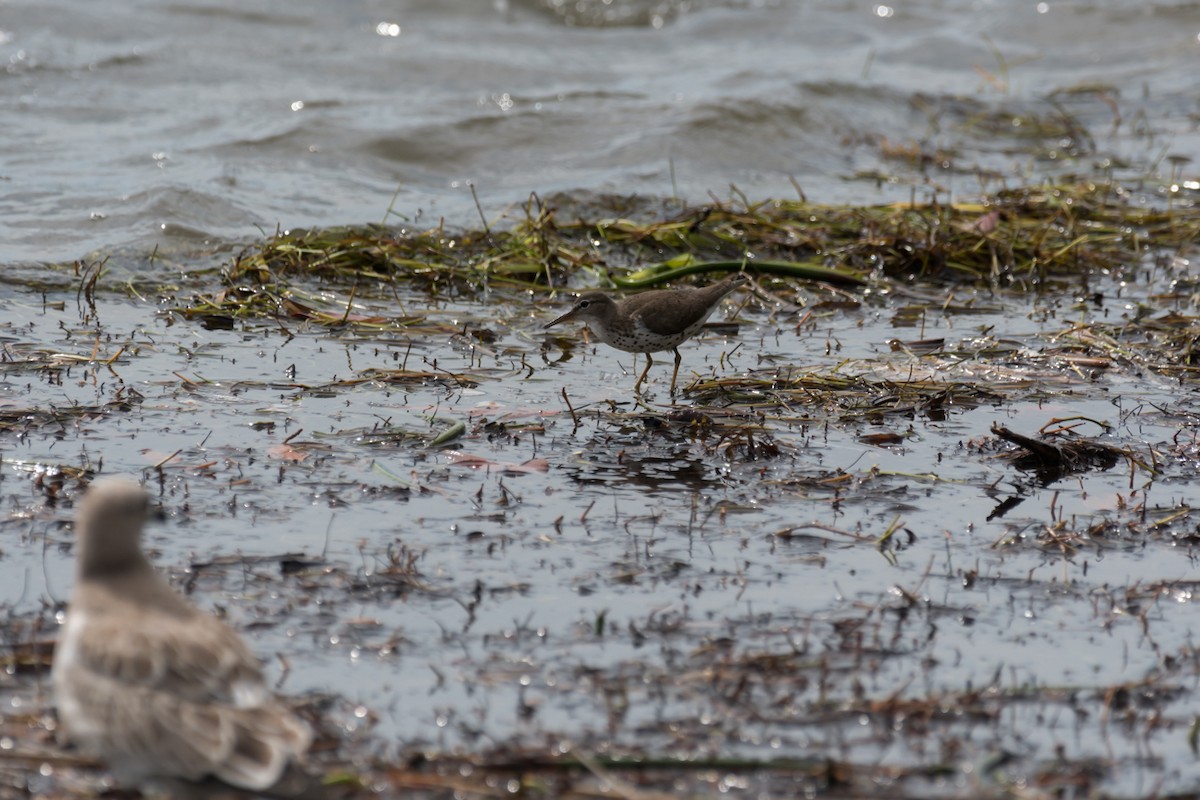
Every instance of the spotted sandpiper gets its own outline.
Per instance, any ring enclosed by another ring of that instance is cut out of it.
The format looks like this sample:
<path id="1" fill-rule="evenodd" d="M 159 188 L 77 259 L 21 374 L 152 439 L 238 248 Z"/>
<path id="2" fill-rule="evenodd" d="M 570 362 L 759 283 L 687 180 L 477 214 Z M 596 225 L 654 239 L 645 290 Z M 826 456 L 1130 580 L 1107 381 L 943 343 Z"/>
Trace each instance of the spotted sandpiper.
<path id="1" fill-rule="evenodd" d="M 141 550 L 140 535 L 149 504 L 146 493 L 133 481 L 100 479 L 86 493 L 76 515 L 76 573 L 67 616 L 53 658 L 52 681 L 59 719 L 59 736 L 102 758 L 121 782 L 170 787 L 171 796 L 225 797 L 232 788 L 256 796 L 313 798 L 324 796 L 323 786 L 297 766 L 313 738 L 309 726 L 274 696 L 264 679 L 258 661 L 236 633 L 217 618 L 184 600 L 154 569 Z"/>
<path id="2" fill-rule="evenodd" d="M 622 351 L 646 354 L 646 366 L 634 386 L 636 394 L 646 378 L 652 362 L 651 353 L 672 350 L 676 359 L 670 391 L 674 395 L 681 358 L 677 346 L 698 333 L 723 298 L 749 280 L 741 273 L 728 276 L 721 281 L 705 287 L 685 287 L 653 290 L 617 299 L 595 290 L 582 294 L 569 311 L 543 327 L 547 328 L 572 320 L 584 321 L 599 340 Z"/>

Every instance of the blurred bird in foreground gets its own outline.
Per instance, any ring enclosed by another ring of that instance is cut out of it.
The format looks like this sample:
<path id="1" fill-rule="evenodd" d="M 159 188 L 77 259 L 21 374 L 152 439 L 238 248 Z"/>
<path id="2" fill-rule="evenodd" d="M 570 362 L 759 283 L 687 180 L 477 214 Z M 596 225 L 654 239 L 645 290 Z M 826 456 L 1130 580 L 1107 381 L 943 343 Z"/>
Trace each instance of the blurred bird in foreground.
<path id="1" fill-rule="evenodd" d="M 76 572 L 67 618 L 59 637 L 51 673 L 62 738 L 103 759 L 121 783 L 151 786 L 192 797 L 237 797 L 324 798 L 320 784 L 297 765 L 312 742 L 312 730 L 273 695 L 264 680 L 258 661 L 234 631 L 175 592 L 143 556 L 140 539 L 149 506 L 147 494 L 133 481 L 101 478 L 87 491 L 76 513 Z"/>

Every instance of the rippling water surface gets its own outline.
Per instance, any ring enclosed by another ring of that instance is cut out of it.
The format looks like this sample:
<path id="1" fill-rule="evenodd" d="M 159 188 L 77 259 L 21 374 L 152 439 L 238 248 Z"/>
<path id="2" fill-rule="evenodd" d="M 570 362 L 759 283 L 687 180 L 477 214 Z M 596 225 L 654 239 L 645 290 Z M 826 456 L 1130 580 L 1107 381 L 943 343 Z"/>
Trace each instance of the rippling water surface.
<path id="1" fill-rule="evenodd" d="M 812 200 L 863 203 L 902 198 L 931 184 L 961 195 L 998 182 L 1104 165 L 1138 174 L 1162 167 L 1165 155 L 1196 155 L 1200 18 L 1194 4 L 1132 0 L 1104 3 L 927 1 L 900 4 L 703 1 L 415 0 L 395 2 L 80 2 L 12 0 L 0 6 L 0 102 L 5 128 L 0 157 L 0 263 L 69 259 L 103 249 L 193 248 L 207 241 L 253 238 L 263 229 L 383 220 L 389 209 L 429 224 L 477 222 L 471 185 L 490 220 L 534 192 L 638 193 L 705 201 L 709 192 L 728 198 L 732 184 L 753 199 L 805 192 Z"/>

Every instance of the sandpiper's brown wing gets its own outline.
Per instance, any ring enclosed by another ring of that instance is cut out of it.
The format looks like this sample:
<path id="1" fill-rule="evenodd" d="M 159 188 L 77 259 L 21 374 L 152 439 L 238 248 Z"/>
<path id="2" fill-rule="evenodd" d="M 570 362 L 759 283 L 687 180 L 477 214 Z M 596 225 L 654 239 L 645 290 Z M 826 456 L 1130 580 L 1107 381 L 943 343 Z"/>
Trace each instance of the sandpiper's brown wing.
<path id="1" fill-rule="evenodd" d="M 123 612 L 120 601 L 108 599 L 105 613 L 88 613 L 88 603 L 77 599 L 74 604 L 89 616 L 88 625 L 80 641 L 80 657 L 89 668 L 124 685 L 143 686 L 170 693 L 187 700 L 232 705 L 246 704 L 259 686 L 266 693 L 259 662 L 236 633 L 210 614 L 186 605 L 184 613 L 163 613 L 151 606 L 132 607 Z"/>
<path id="2" fill-rule="evenodd" d="M 687 287 L 680 289 L 649 291 L 624 298 L 622 302 L 629 311 L 631 318 L 639 322 L 655 334 L 670 336 L 702 323 L 712 313 L 718 300 L 731 292 L 746 279 L 736 276 L 731 276 L 720 282 L 701 288 Z M 674 292 L 683 293 L 680 299 L 692 302 L 661 303 L 660 296 Z"/>
<path id="3" fill-rule="evenodd" d="M 126 761 L 140 760 L 154 766 L 154 773 L 196 780 L 212 775 L 237 787 L 265 791 L 282 776 L 288 764 L 306 751 L 313 737 L 310 728 L 274 698 L 263 679 L 257 660 L 234 632 L 212 616 L 187 606 L 190 613 L 165 615 L 142 605 L 125 610 L 118 601 L 88 603 L 88 588 L 74 602 L 88 618 L 74 642 L 69 678 L 74 682 L 76 701 L 86 705 L 84 717 L 102 722 L 111 741 L 103 750 L 126 754 Z M 104 613 L 88 613 L 88 605 L 105 609 Z"/>

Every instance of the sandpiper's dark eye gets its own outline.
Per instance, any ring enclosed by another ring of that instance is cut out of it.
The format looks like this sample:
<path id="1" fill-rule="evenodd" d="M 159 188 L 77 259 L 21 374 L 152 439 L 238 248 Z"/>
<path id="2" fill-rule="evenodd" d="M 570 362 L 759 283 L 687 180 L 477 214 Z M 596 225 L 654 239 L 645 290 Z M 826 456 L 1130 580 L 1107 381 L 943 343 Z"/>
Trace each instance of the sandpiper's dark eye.
<path id="1" fill-rule="evenodd" d="M 580 300 L 577 306 L 581 309 L 587 308 L 591 302 L 590 300 Z"/>

